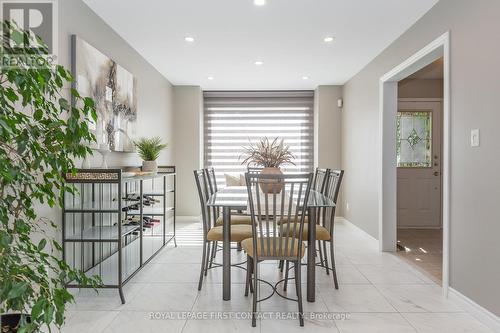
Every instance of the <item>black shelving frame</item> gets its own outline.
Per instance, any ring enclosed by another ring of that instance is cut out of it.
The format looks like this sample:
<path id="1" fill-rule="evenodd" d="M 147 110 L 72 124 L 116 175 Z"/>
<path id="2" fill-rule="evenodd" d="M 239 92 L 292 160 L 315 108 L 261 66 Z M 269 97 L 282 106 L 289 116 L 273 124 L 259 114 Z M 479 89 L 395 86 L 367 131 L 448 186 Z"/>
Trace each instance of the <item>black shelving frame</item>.
<path id="1" fill-rule="evenodd" d="M 113 273 L 116 269 L 116 283 L 104 283 L 98 288 L 114 288 L 118 289 L 121 302 L 125 304 L 123 286 L 129 281 L 168 244 L 173 241 L 176 247 L 176 179 L 175 166 L 159 166 L 157 174 L 124 177 L 122 169 L 78 169 L 75 174 L 69 173 L 64 175 L 67 183 L 74 185 L 78 190 L 76 194 L 65 193 L 65 201 L 62 212 L 62 234 L 63 258 L 71 267 L 79 269 L 87 273 L 99 268 L 99 275 L 103 275 L 102 270 L 106 260 L 110 259 Z M 124 248 L 131 245 L 138 241 L 139 243 L 137 267 L 124 267 Z M 160 235 L 155 234 L 155 227 L 151 226 L 151 235 L 145 235 L 144 216 L 162 217 L 162 227 Z M 144 209 L 144 196 L 160 198 L 161 205 L 150 212 Z M 152 254 L 144 259 L 144 239 L 150 239 L 152 244 Z M 124 224 L 130 215 L 137 216 L 139 221 L 137 225 Z M 167 228 L 168 212 L 172 212 L 172 232 L 167 234 Z M 151 181 L 151 193 L 144 192 L 144 185 L 145 181 Z M 161 246 L 153 250 L 155 237 L 161 237 Z M 161 180 L 162 188 L 160 192 L 155 191 L 155 183 L 157 179 Z M 67 288 L 82 288 L 83 286 L 73 282 L 68 282 Z M 75 232 L 75 219 L 79 215 L 79 231 Z M 139 198 L 137 202 L 128 200 L 130 193 Z M 117 263 L 112 263 L 113 256 L 117 256 Z M 138 210 L 128 210 L 138 204 Z M 168 182 L 172 188 L 167 188 L 167 178 L 172 179 Z M 173 206 L 166 207 L 169 199 Z M 125 277 L 124 268 L 130 273 Z M 104 244 L 109 244 L 109 248 L 104 249 Z M 70 228 L 73 234 L 67 235 Z M 91 190 L 91 194 L 85 192 Z M 103 221 L 107 221 L 105 226 Z"/>

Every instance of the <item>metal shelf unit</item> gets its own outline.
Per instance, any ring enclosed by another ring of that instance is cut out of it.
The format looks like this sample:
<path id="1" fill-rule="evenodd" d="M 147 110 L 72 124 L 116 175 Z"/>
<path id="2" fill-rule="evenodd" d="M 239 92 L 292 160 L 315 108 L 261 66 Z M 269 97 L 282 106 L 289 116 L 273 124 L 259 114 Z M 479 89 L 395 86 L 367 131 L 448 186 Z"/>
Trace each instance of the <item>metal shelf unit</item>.
<path id="1" fill-rule="evenodd" d="M 101 288 L 117 288 L 122 302 L 125 305 L 123 286 L 165 246 L 173 240 L 176 247 L 175 233 L 176 215 L 175 211 L 176 203 L 176 175 L 174 166 L 159 166 L 157 174 L 125 177 L 121 169 L 78 169 L 75 174 L 69 173 L 65 175 L 66 182 L 75 188 L 74 194 L 67 190 L 64 195 L 64 207 L 62 213 L 62 226 L 63 258 L 71 267 L 84 271 L 88 276 L 99 275 L 103 281 Z M 83 287 L 71 280 L 66 287 L 82 288 Z"/>

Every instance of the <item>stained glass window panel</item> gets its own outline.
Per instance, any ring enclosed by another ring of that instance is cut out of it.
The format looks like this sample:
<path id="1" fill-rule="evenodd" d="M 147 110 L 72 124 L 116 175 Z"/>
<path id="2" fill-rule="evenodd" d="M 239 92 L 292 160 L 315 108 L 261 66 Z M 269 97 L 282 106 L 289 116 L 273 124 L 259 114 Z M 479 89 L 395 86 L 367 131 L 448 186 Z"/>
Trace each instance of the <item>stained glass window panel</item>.
<path id="1" fill-rule="evenodd" d="M 397 117 L 397 167 L 431 167 L 432 143 L 432 113 L 425 111 L 399 111 Z"/>

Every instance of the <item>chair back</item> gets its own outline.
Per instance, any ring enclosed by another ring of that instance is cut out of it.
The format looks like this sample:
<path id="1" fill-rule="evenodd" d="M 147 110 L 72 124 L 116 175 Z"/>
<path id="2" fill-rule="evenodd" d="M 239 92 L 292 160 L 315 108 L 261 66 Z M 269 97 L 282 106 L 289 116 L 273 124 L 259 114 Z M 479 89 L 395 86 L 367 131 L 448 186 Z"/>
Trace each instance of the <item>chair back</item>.
<path id="1" fill-rule="evenodd" d="M 338 196 L 340 191 L 340 188 L 344 173 L 344 170 L 330 170 L 328 176 L 325 188 L 325 195 L 336 203 L 337 203 Z"/>
<path id="2" fill-rule="evenodd" d="M 251 166 L 247 166 L 247 172 L 251 174 L 260 174 L 260 172 L 264 169 L 263 167 Z"/>
<path id="3" fill-rule="evenodd" d="M 205 171 L 206 174 L 209 191 L 210 194 L 213 194 L 218 191 L 215 172 L 214 168 L 206 168 Z"/>
<path id="4" fill-rule="evenodd" d="M 203 232 L 204 240 L 212 225 L 212 219 L 208 205 L 209 191 L 206 177 L 206 173 L 203 169 L 201 170 L 194 170 L 194 175 L 199 197 L 202 215 L 203 228 Z"/>
<path id="5" fill-rule="evenodd" d="M 207 186 L 208 191 L 209 195 L 212 195 L 218 191 L 218 187 L 217 185 L 215 172 L 214 168 L 206 168 L 204 170 L 206 178 Z M 220 215 L 220 209 L 217 207 L 210 207 L 212 208 L 208 210 L 211 214 L 210 220 L 211 219 L 215 223 Z"/>
<path id="6" fill-rule="evenodd" d="M 313 175 L 312 173 L 288 175 L 280 174 L 245 173 L 249 202 L 249 207 L 252 219 L 253 237 L 253 258 L 259 260 L 263 259 L 290 260 L 300 260 L 302 250 L 302 237 L 304 221 Z M 290 223 L 279 223 L 283 220 Z"/>
<path id="7" fill-rule="evenodd" d="M 329 170 L 325 187 L 324 195 L 331 199 L 336 205 L 341 185 L 344 173 L 344 170 Z M 333 229 L 336 210 L 336 207 L 328 207 L 322 209 L 322 222 L 323 226 L 329 230 L 331 237 L 333 237 Z"/>
<path id="8" fill-rule="evenodd" d="M 328 173 L 330 172 L 330 169 L 323 169 L 317 168 L 315 172 L 315 175 L 312 187 L 315 191 L 322 193 L 324 193 L 326 186 Z"/>

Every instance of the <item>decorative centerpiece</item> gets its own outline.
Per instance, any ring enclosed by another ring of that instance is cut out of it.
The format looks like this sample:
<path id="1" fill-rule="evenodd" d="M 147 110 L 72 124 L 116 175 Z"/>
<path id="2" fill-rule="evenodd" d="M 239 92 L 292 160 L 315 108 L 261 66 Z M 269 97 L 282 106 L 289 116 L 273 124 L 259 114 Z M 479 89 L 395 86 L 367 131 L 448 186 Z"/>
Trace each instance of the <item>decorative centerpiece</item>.
<path id="1" fill-rule="evenodd" d="M 296 165 L 292 160 L 296 157 L 290 152 L 290 146 L 284 143 L 284 139 L 280 140 L 277 136 L 272 142 L 266 137 L 254 144 L 250 142 L 249 146 L 243 147 L 245 152 L 241 155 L 245 158 L 242 163 L 244 165 L 251 165 L 264 167 L 260 174 L 282 174 L 280 167 L 285 164 L 289 164 Z M 261 188 L 264 193 L 279 193 L 283 187 L 283 184 L 277 182 L 278 180 L 267 180 L 261 184 Z"/>
<path id="2" fill-rule="evenodd" d="M 162 143 L 161 137 L 156 137 L 152 138 L 141 138 L 134 143 L 138 151 L 139 156 L 143 159 L 142 170 L 144 172 L 151 172 L 156 173 L 158 168 L 156 160 L 157 160 L 161 151 L 167 147 L 167 145 Z"/>

